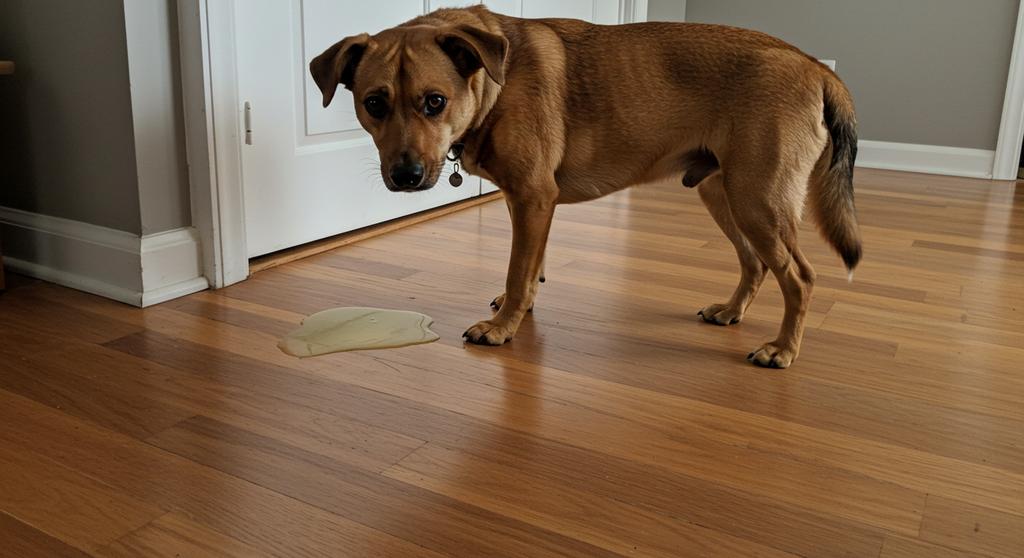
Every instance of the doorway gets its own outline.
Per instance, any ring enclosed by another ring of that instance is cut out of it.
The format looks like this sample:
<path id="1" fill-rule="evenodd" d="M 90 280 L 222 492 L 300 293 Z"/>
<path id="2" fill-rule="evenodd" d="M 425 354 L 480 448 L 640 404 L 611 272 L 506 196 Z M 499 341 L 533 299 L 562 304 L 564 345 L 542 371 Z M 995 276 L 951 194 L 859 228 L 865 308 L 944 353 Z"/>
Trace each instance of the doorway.
<path id="1" fill-rule="evenodd" d="M 386 28 L 441 7 L 476 4 L 474 0 L 397 0 L 385 3 L 354 0 L 182 0 L 178 4 L 194 224 L 200 232 L 204 251 L 204 269 L 211 286 L 222 287 L 247 278 L 251 257 L 295 246 L 494 191 L 494 186 L 477 179 L 468 180 L 460 189 L 441 187 L 412 195 L 387 192 L 380 179 L 375 146 L 354 118 L 352 101 L 346 89 L 327 109 L 322 108 L 318 90 L 306 70 L 309 59 L 343 36 Z M 647 17 L 645 0 L 491 0 L 487 5 L 494 11 L 524 17 L 573 17 L 606 24 L 642 21 Z M 246 143 L 246 129 L 251 130 L 251 140 Z"/>

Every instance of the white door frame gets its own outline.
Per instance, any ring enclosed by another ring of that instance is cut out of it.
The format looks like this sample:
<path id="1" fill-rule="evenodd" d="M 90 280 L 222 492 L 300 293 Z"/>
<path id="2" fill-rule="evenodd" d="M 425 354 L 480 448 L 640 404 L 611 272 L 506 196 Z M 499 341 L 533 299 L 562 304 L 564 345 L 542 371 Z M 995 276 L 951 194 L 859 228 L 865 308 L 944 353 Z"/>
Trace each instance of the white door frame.
<path id="1" fill-rule="evenodd" d="M 178 12 L 182 87 L 193 226 L 199 231 L 202 246 L 204 274 L 212 288 L 220 288 L 243 280 L 249 275 L 245 230 L 237 83 L 234 24 L 234 0 L 178 0 Z"/>
<path id="2" fill-rule="evenodd" d="M 243 280 L 250 274 L 246 244 L 240 128 L 241 118 L 235 51 L 235 0 L 178 0 L 178 12 L 182 85 L 193 226 L 199 231 L 202 245 L 204 274 L 212 288 L 220 288 Z M 646 21 L 648 0 L 619 0 L 619 16 L 622 23 Z M 424 10 L 428 8 L 429 0 L 424 0 Z"/>
<path id="3" fill-rule="evenodd" d="M 1021 2 L 1019 7 L 1002 114 L 993 167 L 993 178 L 999 180 L 1016 180 L 1024 135 L 1024 2 Z"/>
<path id="4" fill-rule="evenodd" d="M 619 23 L 631 23 L 646 22 L 648 15 L 648 0 L 619 0 Z"/>

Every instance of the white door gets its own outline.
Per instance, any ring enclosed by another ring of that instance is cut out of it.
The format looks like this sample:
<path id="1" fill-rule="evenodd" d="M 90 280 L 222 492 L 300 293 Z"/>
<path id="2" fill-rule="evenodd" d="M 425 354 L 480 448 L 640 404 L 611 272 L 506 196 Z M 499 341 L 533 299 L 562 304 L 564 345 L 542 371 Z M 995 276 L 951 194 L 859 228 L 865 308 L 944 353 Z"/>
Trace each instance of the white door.
<path id="1" fill-rule="evenodd" d="M 537 18 L 575 18 L 602 24 L 614 24 L 619 23 L 619 0 L 488 0 L 483 3 L 492 11 L 518 17 Z M 428 4 L 431 10 L 443 7 L 462 7 L 480 4 L 479 0 L 429 0 Z"/>
<path id="2" fill-rule="evenodd" d="M 521 17 L 530 18 L 572 18 L 585 20 L 600 24 L 614 24 L 619 23 L 619 0 L 523 0 Z"/>
<path id="3" fill-rule="evenodd" d="M 345 36 L 388 28 L 437 7 L 478 3 L 469 1 L 411 0 L 364 1 L 354 0 L 244 0 L 235 2 L 235 24 L 240 119 L 251 131 L 251 140 L 242 146 L 242 156 L 247 252 L 251 258 L 478 195 L 495 187 L 468 178 L 461 188 L 451 188 L 444 180 L 431 190 L 411 194 L 390 192 L 382 185 L 376 148 L 356 119 L 350 92 L 341 87 L 329 108 L 322 108 L 320 93 L 307 70 L 309 60 Z M 529 17 L 575 17 L 603 23 L 617 23 L 619 0 L 492 0 L 487 4 L 496 11 Z"/>

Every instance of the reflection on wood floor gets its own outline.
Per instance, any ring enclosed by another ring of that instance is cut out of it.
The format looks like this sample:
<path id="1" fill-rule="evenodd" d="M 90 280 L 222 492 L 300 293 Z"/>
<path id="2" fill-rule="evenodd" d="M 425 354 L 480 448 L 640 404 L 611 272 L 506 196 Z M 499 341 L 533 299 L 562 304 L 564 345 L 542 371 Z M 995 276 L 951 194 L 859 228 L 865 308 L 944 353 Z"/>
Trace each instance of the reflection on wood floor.
<path id="1" fill-rule="evenodd" d="M 819 273 L 802 354 L 791 370 L 769 371 L 745 363 L 746 353 L 775 334 L 783 308 L 778 288 L 770 279 L 742 325 L 725 328 L 700 323 L 695 310 L 728 297 L 739 275 L 735 255 L 693 192 L 674 184 L 643 187 L 558 211 L 537 306 L 513 342 L 500 348 L 463 347 L 461 331 L 489 313 L 488 302 L 501 292 L 511 233 L 501 200 L 256 274 L 244 283 L 142 310 L 23 278 L 0 301 L 0 539 L 11 556 L 617 556 L 1016 556 L 1024 555 L 1024 199 L 1014 184 L 874 171 L 858 171 L 857 196 L 866 255 L 853 284 L 812 228 L 805 227 L 801 244 Z M 333 306 L 372 306 L 420 311 L 434 317 L 440 342 L 397 350 L 341 354 L 301 361 L 280 353 L 275 343 L 305 315 Z"/>

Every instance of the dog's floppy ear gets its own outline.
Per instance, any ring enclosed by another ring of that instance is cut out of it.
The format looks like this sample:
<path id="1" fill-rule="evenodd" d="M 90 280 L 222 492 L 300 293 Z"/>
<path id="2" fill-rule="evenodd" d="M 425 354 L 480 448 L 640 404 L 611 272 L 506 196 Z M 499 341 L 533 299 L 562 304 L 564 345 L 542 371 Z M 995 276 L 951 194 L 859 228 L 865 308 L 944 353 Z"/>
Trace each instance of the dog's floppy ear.
<path id="1" fill-rule="evenodd" d="M 335 94 L 337 85 L 341 82 L 347 89 L 352 90 L 355 70 L 369 42 L 369 35 L 364 33 L 359 35 L 348 37 L 334 44 L 311 61 L 309 67 L 313 78 L 323 95 L 323 106 L 327 108 Z"/>
<path id="2" fill-rule="evenodd" d="M 440 30 L 436 40 L 441 48 L 452 60 L 461 76 L 468 77 L 483 67 L 492 80 L 500 85 L 504 85 L 505 79 L 504 65 L 508 49 L 508 40 L 503 36 L 494 34 L 470 25 L 458 25 Z"/>

